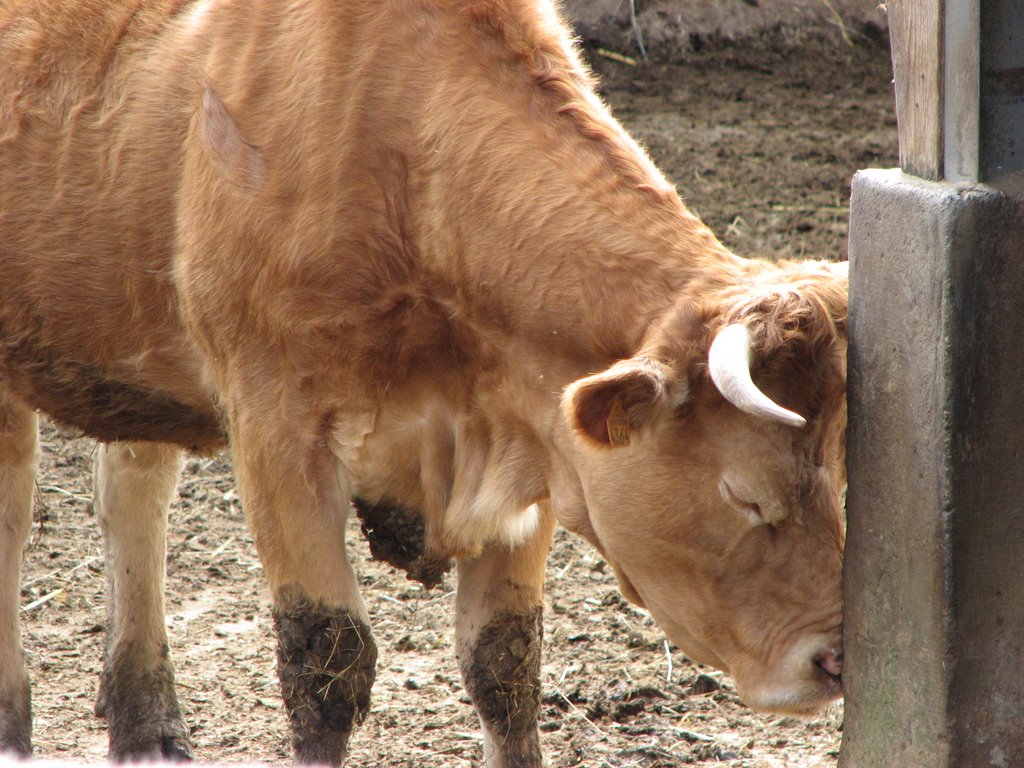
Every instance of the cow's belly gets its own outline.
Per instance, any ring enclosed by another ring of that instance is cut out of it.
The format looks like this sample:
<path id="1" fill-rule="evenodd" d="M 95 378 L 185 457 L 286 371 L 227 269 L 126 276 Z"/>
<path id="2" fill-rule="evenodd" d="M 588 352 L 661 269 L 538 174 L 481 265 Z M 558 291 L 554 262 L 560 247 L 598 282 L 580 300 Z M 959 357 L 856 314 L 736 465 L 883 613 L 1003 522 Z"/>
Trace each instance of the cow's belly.
<path id="1" fill-rule="evenodd" d="M 224 424 L 212 403 L 189 403 L 166 392 L 113 378 L 99 366 L 54 357 L 46 351 L 21 349 L 14 353 L 30 353 L 24 357 L 4 360 L 3 386 L 31 406 L 67 425 L 80 430 L 86 435 L 106 442 L 140 440 L 174 443 L 193 450 L 210 450 L 226 444 Z"/>
<path id="2" fill-rule="evenodd" d="M 41 410 L 60 422 L 80 430 L 86 435 L 105 442 L 127 441 L 152 441 L 176 444 L 191 450 L 206 451 L 222 447 L 227 441 L 222 421 L 216 411 L 182 402 L 162 392 L 141 389 L 128 384 L 104 378 L 97 370 L 86 367 L 73 372 L 78 378 L 66 379 L 67 371 L 58 371 L 55 378 L 47 378 L 50 372 L 45 372 L 36 378 L 24 399 L 34 408 Z"/>
<path id="3" fill-rule="evenodd" d="M 153 100 L 160 108 L 146 111 L 140 94 L 157 86 L 142 74 L 128 80 L 123 71 L 135 71 L 144 38 L 163 26 L 156 14 L 136 19 L 127 4 L 111 3 L 107 14 L 92 14 L 87 20 L 56 15 L 49 22 L 54 29 L 81 28 L 80 36 L 32 39 L 41 53 L 27 56 L 19 47 L 3 49 L 11 65 L 0 81 L 0 105 L 11 111 L 10 125 L 0 131 L 0 387 L 63 422 L 101 440 L 146 440 L 177 443 L 193 448 L 211 448 L 225 443 L 221 419 L 201 381 L 201 363 L 179 317 L 172 263 L 177 221 L 176 198 L 180 162 L 175 150 L 186 130 L 193 106 L 182 98 L 182 65 L 161 61 L 167 84 Z M 61 45 L 57 59 L 65 63 L 51 72 L 44 64 L 55 57 L 50 45 Z M 38 81 L 39 86 L 23 93 L 16 84 Z M 132 20 L 130 33 L 119 20 Z"/>
<path id="4" fill-rule="evenodd" d="M 190 448 L 211 448 L 224 444 L 224 429 L 211 397 L 202 384 L 201 361 L 181 321 L 171 267 L 174 218 L 165 201 L 147 206 L 163 227 L 143 233 L 118 225 L 114 203 L 93 208 L 79 204 L 60 206 L 22 178 L 0 192 L 0 385 L 36 408 L 100 441 L 141 440 L 177 443 Z M 9 181 L 0 172 L 0 188 Z M 0 153 L 0 165 L 9 156 Z"/>
<path id="5" fill-rule="evenodd" d="M 162 318 L 133 318 L 125 302 L 82 304 L 75 322 L 75 309 L 53 308 L 63 302 L 73 305 L 80 298 L 74 295 L 75 275 L 65 275 L 67 290 L 48 297 L 17 290 L 15 280 L 0 288 L 0 386 L 28 404 L 87 435 L 104 441 L 141 440 L 175 443 L 191 449 L 212 449 L 225 444 L 225 431 L 219 413 L 200 384 L 199 365 L 189 342 Z"/>

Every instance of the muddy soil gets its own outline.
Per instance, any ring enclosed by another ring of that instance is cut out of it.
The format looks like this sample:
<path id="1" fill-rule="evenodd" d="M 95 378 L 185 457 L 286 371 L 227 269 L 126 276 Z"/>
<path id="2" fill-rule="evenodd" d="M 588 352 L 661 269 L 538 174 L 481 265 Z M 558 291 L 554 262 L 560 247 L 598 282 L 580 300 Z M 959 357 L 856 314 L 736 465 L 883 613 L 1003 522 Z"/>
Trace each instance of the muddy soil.
<path id="1" fill-rule="evenodd" d="M 646 67 L 613 60 L 608 52 L 588 51 L 615 113 L 648 148 L 688 201 L 730 247 L 745 255 L 841 258 L 845 255 L 850 178 L 858 168 L 896 166 L 896 140 L 887 49 L 883 40 L 858 39 L 852 47 L 837 36 L 789 49 L 781 40 L 703 49 L 676 63 Z M 542 668 L 541 739 L 550 766 L 619 766 L 729 765 L 735 768 L 834 767 L 841 734 L 841 704 L 808 722 L 752 713 L 739 703 L 729 677 L 691 663 L 665 639 L 646 613 L 620 598 L 610 569 L 586 543 L 560 530 L 549 561 Z M 228 459 L 189 459 L 172 512 L 167 584 L 168 624 L 182 702 L 199 760 L 290 762 L 289 741 L 276 678 L 272 621 L 260 565 L 246 530 Z M 105 623 L 103 550 L 91 508 L 91 444 L 46 424 L 37 513 L 22 589 L 26 650 L 34 683 L 36 753 L 42 757 L 99 761 L 106 753 L 105 723 L 93 716 Z M 373 562 L 353 514 L 349 552 L 362 581 L 379 647 L 378 674 L 369 718 L 351 742 L 350 766 L 468 766 L 480 764 L 481 738 L 453 656 L 454 573 L 428 591 L 385 564 Z"/>

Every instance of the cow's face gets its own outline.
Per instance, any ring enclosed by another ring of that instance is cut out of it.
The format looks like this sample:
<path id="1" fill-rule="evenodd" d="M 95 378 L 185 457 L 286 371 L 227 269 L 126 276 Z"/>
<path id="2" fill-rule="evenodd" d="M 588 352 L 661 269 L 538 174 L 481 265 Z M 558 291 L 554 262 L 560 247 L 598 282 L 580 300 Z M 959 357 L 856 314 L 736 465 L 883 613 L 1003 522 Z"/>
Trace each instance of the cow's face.
<path id="1" fill-rule="evenodd" d="M 801 351 L 806 359 L 754 366 L 756 383 L 772 401 L 767 412 L 734 406 L 708 378 L 706 352 L 703 362 L 633 358 L 570 386 L 564 399 L 565 413 L 578 438 L 577 468 L 587 515 L 574 526 L 596 544 L 613 567 L 625 596 L 647 608 L 667 634 L 689 657 L 732 673 L 744 701 L 753 708 L 795 714 L 810 714 L 841 695 L 841 574 L 844 528 L 841 496 L 845 482 L 843 436 L 845 421 L 845 343 L 838 337 L 822 348 Z"/>

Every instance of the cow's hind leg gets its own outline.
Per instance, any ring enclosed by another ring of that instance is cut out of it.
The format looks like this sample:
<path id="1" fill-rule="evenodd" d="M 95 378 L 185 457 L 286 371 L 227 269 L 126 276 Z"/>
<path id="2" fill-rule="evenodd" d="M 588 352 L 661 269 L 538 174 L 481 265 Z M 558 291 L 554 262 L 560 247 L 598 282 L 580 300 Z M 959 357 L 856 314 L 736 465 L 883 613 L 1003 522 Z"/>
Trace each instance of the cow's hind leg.
<path id="1" fill-rule="evenodd" d="M 20 573 L 23 549 L 31 529 L 33 493 L 38 456 L 38 424 L 34 412 L 26 406 L 8 397 L 0 389 L 0 751 L 25 756 L 31 754 L 31 715 L 29 682 L 22 651 L 19 616 L 20 604 Z"/>
<path id="2" fill-rule="evenodd" d="M 537 731 L 540 697 L 543 584 L 545 563 L 550 546 L 554 523 L 553 515 L 542 506 L 539 527 L 528 541 L 514 548 L 502 545 L 489 545 L 479 557 L 459 563 L 456 636 L 460 669 L 467 689 L 479 715 L 484 733 L 484 755 L 487 768 L 539 768 L 543 765 Z"/>
<path id="3" fill-rule="evenodd" d="M 109 720 L 109 755 L 113 760 L 190 759 L 191 746 L 176 694 L 164 617 L 164 581 L 168 508 L 174 496 L 181 463 L 181 448 L 157 443 L 125 443 L 101 445 L 95 471 L 95 505 L 104 537 L 108 590 L 108 643 L 96 712 Z"/>
<path id="4" fill-rule="evenodd" d="M 342 762 L 351 733 L 367 714 L 377 654 L 357 581 L 345 551 L 345 524 L 348 511 L 348 489 L 322 439 L 303 445 L 292 423 L 275 423 L 270 408 L 250 418 L 236 413 L 233 419 L 232 450 L 244 508 L 272 589 L 274 622 L 278 637 L 278 666 L 285 706 L 289 715 L 295 758 L 300 763 L 336 765 Z"/>

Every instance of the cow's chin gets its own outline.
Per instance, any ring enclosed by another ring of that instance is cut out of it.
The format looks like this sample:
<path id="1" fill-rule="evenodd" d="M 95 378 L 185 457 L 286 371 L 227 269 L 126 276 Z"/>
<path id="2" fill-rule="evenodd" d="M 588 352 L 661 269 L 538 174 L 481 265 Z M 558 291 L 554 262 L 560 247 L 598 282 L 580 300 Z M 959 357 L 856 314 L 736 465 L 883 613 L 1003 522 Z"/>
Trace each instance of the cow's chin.
<path id="1" fill-rule="evenodd" d="M 743 702 L 753 710 L 807 718 L 815 716 L 831 703 L 841 698 L 843 693 L 841 680 L 831 675 L 809 660 L 811 656 L 804 647 L 797 646 L 782 663 L 769 667 L 759 664 L 737 664 L 733 671 L 738 693 Z M 816 640 L 806 642 L 806 647 L 815 647 L 821 643 Z"/>
<path id="2" fill-rule="evenodd" d="M 740 699 L 751 709 L 757 711 L 806 718 L 811 718 L 818 714 L 830 704 L 842 698 L 842 684 L 822 674 L 823 679 L 806 681 L 794 684 L 747 688 L 737 681 L 737 688 Z"/>

